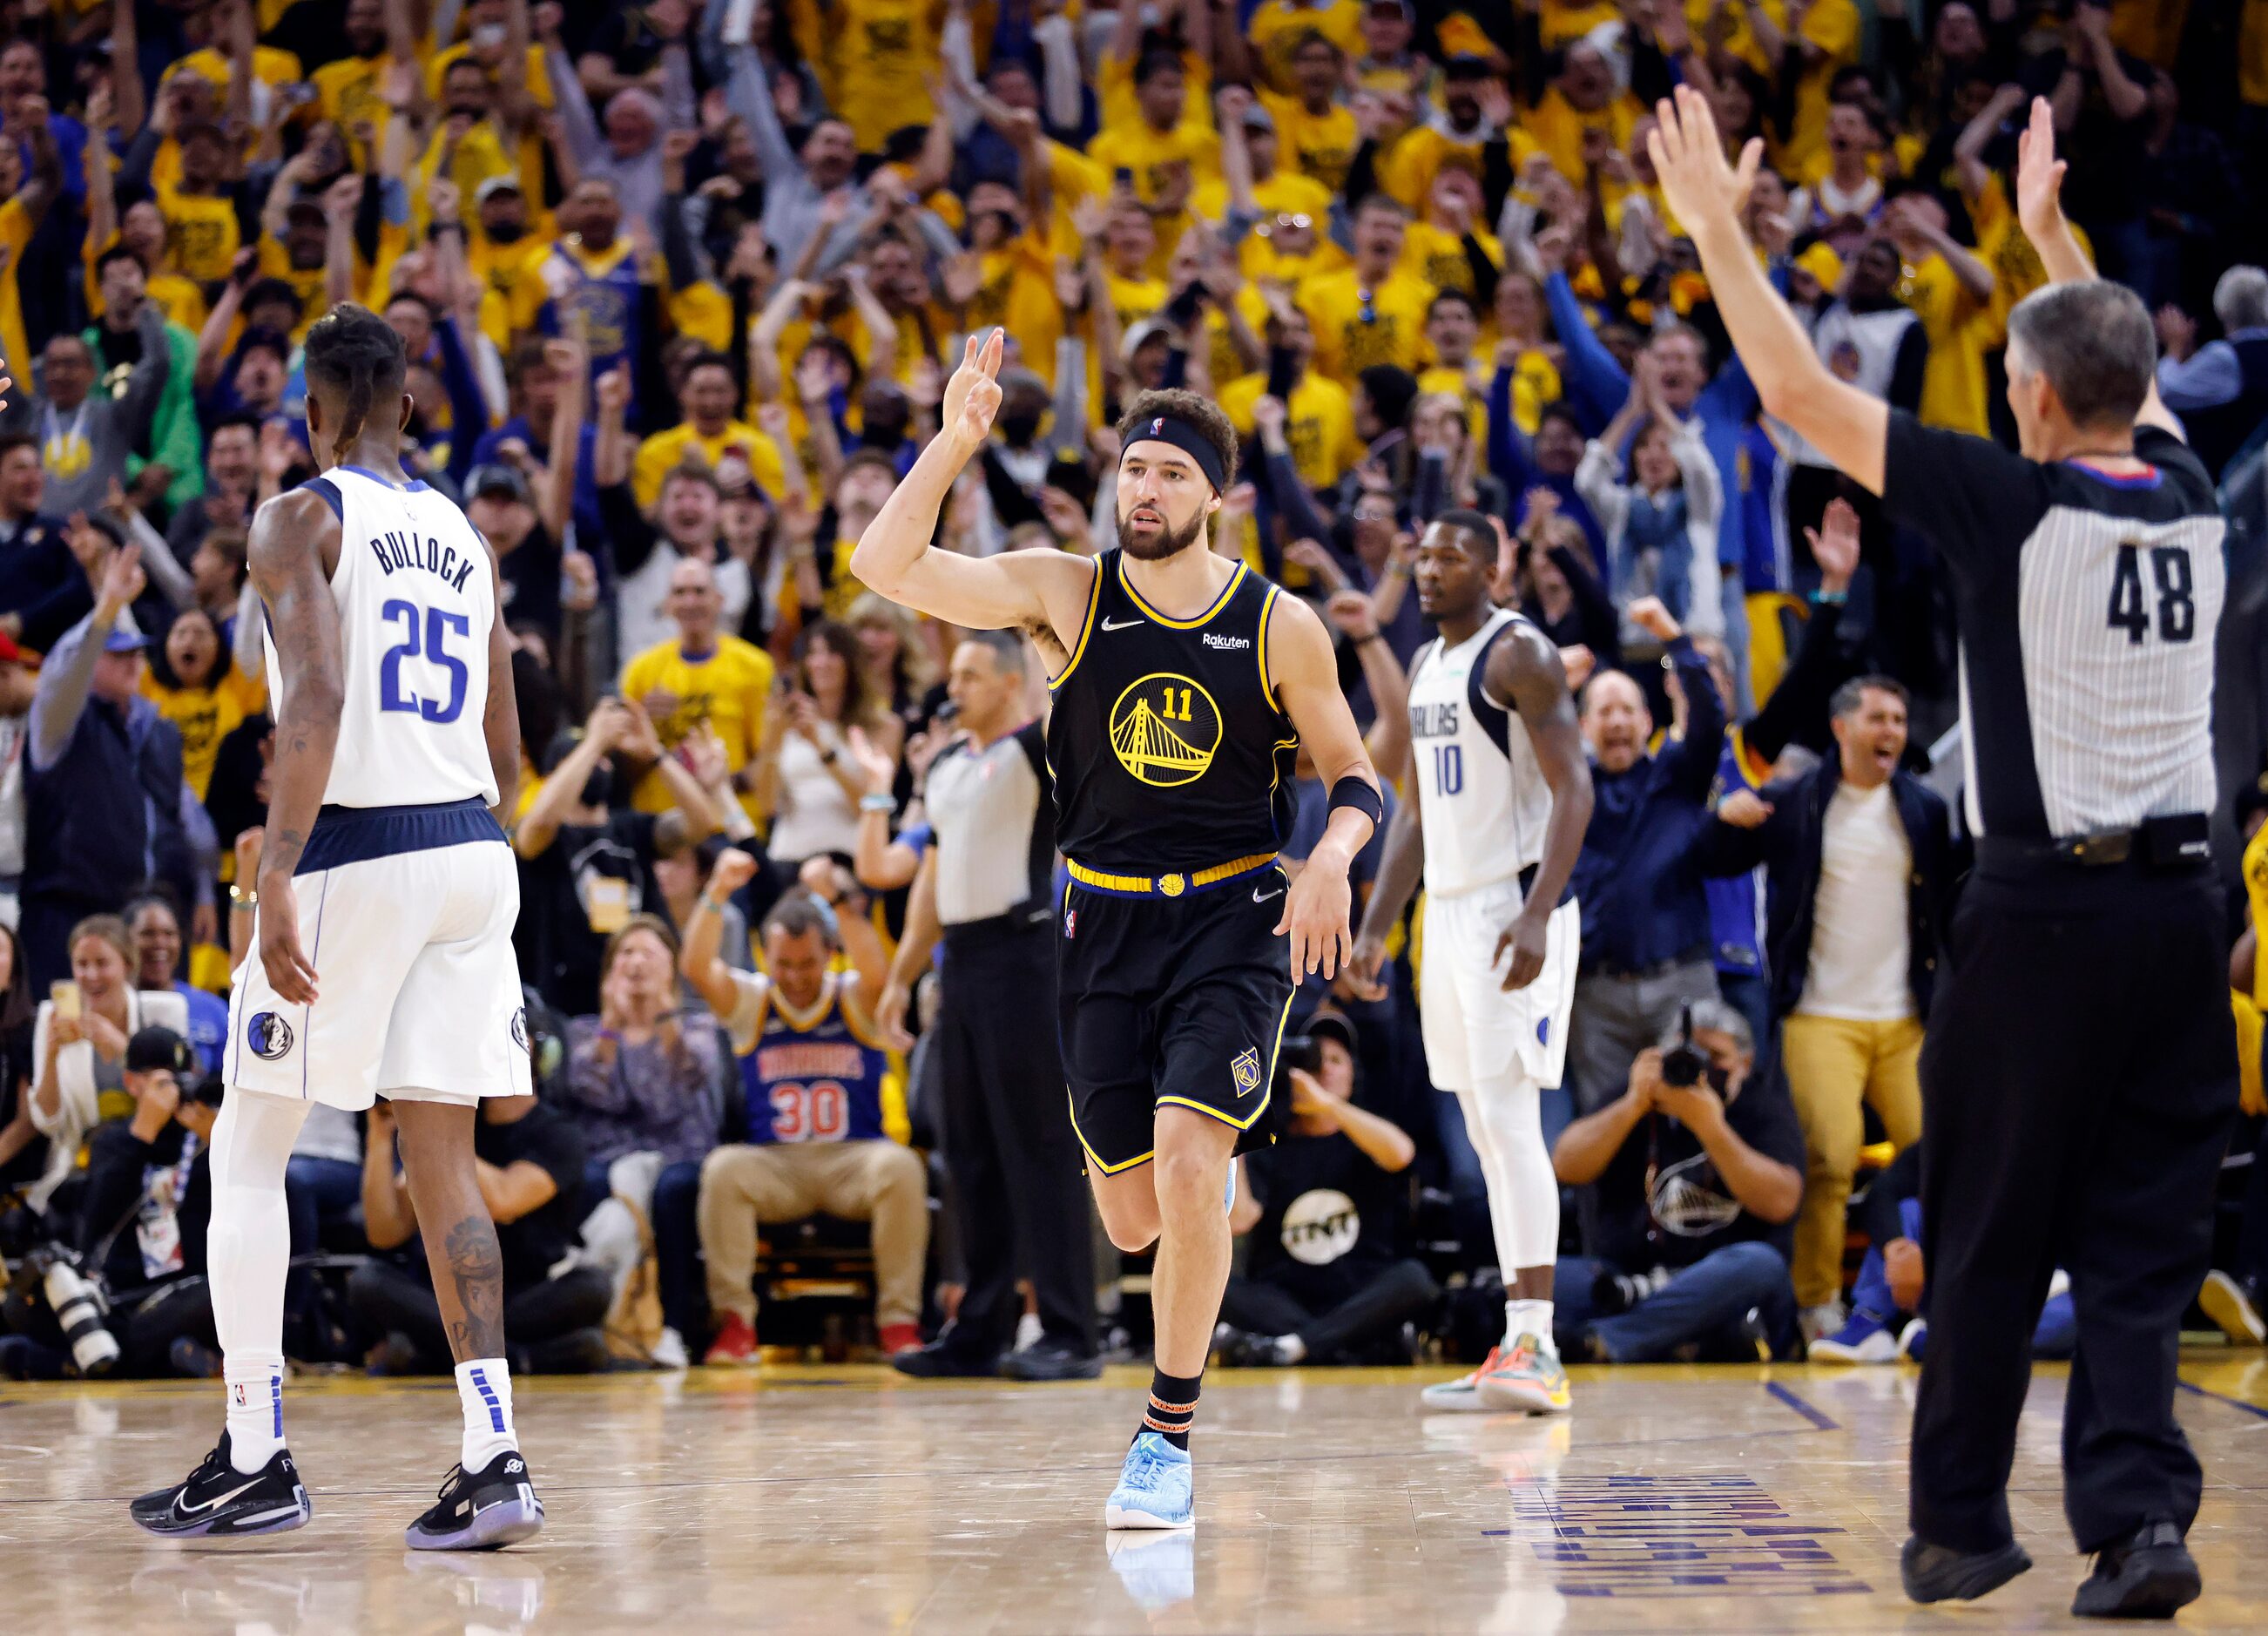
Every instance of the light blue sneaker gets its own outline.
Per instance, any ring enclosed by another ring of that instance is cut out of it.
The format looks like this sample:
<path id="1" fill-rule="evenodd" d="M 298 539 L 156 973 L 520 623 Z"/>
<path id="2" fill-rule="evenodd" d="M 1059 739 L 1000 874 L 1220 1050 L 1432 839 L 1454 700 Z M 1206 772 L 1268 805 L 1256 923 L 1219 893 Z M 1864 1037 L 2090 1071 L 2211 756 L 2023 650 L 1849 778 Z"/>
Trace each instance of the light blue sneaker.
<path id="1" fill-rule="evenodd" d="M 1167 1529 L 1193 1527 L 1193 1468 L 1190 1455 L 1152 1430 L 1141 1431 L 1126 1455 L 1119 1483 L 1109 1496 L 1106 1508 L 1106 1526 L 1111 1529 Z"/>

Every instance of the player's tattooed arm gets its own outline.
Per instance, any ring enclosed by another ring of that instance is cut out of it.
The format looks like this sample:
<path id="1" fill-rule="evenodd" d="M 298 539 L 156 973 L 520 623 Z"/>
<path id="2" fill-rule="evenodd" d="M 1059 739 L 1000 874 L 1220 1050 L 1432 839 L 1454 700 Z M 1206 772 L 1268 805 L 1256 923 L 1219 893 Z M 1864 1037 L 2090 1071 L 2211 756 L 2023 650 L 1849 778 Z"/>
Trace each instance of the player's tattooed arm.
<path id="1" fill-rule="evenodd" d="M 508 829 L 515 809 L 521 757 L 518 713 L 512 668 L 512 641 L 505 623 L 504 591 L 494 548 L 482 534 L 482 541 L 489 554 L 495 610 L 489 638 L 489 687 L 483 718 L 484 737 L 498 796 L 496 816 Z"/>
<path id="2" fill-rule="evenodd" d="M 291 881 L 318 814 L 334 760 L 343 703 L 342 637 L 327 564 L 335 560 L 338 520 L 320 494 L 296 490 L 263 503 L 254 519 L 247 550 L 250 578 L 265 605 L 283 685 L 276 718 L 269 808 L 264 828 L 260 882 L 259 951 L 269 982 L 280 999 L 301 1005 L 314 1001 L 316 973 L 301 948 Z"/>
<path id="3" fill-rule="evenodd" d="M 1510 703 L 1521 716 L 1553 800 L 1535 881 L 1521 912 L 1500 936 L 1495 955 L 1499 962 L 1511 954 L 1501 984 L 1506 992 L 1526 987 L 1541 974 L 1546 952 L 1548 921 L 1563 896 L 1580 855 L 1594 800 L 1589 764 L 1563 664 L 1556 648 L 1540 630 L 1522 623 L 1491 646 L 1483 682 L 1489 697 Z"/>

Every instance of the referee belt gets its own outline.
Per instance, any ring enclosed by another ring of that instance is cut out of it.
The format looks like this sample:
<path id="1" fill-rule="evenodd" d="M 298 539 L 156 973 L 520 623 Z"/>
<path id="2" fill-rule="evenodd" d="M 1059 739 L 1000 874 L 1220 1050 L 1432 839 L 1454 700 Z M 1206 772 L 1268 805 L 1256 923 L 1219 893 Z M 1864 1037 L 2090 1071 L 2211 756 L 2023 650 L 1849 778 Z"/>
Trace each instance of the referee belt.
<path id="1" fill-rule="evenodd" d="M 1163 873 L 1154 876 L 1125 875 L 1096 871 L 1067 858 L 1065 866 L 1071 879 L 1081 886 L 1109 895 L 1134 897 L 1177 898 L 1192 892 L 1205 890 L 1240 878 L 1276 863 L 1278 853 L 1250 855 L 1192 872 Z"/>
<path id="2" fill-rule="evenodd" d="M 2154 871 L 2174 871 L 2202 867 L 2211 864 L 2209 818 L 2202 813 L 2154 817 L 2136 827 L 2094 831 L 2083 835 L 2050 838 L 1983 836 L 1977 840 L 1977 856 L 1980 868 L 2002 872 L 2053 866 L 2082 871 L 2128 866 Z"/>

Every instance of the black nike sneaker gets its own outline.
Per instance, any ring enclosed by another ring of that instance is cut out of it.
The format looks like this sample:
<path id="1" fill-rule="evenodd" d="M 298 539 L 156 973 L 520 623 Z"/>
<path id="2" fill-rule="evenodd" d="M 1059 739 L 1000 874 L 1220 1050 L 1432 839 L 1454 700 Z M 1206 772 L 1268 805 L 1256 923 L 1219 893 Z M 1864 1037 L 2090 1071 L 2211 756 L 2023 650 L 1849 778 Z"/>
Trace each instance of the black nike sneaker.
<path id="1" fill-rule="evenodd" d="M 453 1467 L 434 1506 L 409 1527 L 405 1541 L 411 1549 L 432 1551 L 491 1550 L 533 1537 L 542 1527 L 545 1509 L 534 1492 L 526 1462 L 517 1450 L 508 1449 L 494 1457 L 481 1472 L 468 1474 L 460 1465 Z"/>
<path id="2" fill-rule="evenodd" d="M 149 1532 L 168 1537 L 245 1537 L 287 1531 L 304 1526 L 312 1517 L 312 1505 L 288 1449 L 279 1449 L 256 1474 L 239 1473 L 231 1463 L 229 1434 L 225 1431 L 218 1445 L 180 1485 L 144 1495 L 130 1503 L 132 1520 Z"/>

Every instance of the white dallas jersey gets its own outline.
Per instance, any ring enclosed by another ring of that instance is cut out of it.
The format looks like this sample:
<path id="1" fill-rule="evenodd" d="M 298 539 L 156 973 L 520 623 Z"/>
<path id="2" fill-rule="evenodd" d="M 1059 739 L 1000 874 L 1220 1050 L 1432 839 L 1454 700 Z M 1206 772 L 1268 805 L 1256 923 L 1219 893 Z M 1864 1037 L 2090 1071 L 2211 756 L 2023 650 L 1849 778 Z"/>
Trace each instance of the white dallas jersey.
<path id="1" fill-rule="evenodd" d="M 331 581 L 342 625 L 343 702 L 335 755 L 323 797 L 324 805 L 358 807 L 438 805 L 477 796 L 490 806 L 498 799 L 482 726 L 489 689 L 489 645 L 495 615 L 495 583 L 486 547 L 460 507 L 420 481 L 399 488 L 358 468 L 340 466 L 307 484 L 335 502 L 343 530 L 339 564 Z M 271 639 L 266 663 L 270 696 L 283 705 L 284 684 Z"/>
<path id="2" fill-rule="evenodd" d="M 1490 697 L 1483 683 L 1486 658 L 1494 642 L 1519 621 L 1519 615 L 1500 608 L 1467 641 L 1450 648 L 1440 637 L 1419 652 L 1408 683 L 1416 782 L 1423 825 L 1425 885 L 1430 897 L 1455 895 L 1513 879 L 1540 860 L 1552 800 L 1525 727 L 1512 703 Z"/>

